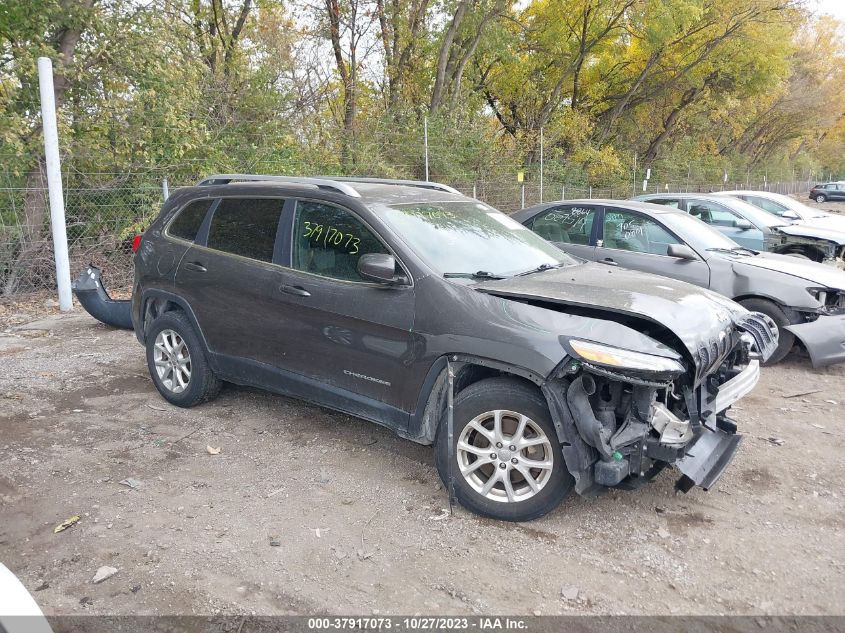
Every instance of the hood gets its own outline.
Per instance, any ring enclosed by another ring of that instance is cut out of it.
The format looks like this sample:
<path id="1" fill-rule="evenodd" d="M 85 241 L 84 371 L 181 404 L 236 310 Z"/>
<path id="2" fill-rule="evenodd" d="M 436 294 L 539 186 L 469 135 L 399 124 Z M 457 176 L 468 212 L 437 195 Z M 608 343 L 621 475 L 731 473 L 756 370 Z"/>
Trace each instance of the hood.
<path id="1" fill-rule="evenodd" d="M 829 217 L 819 218 L 776 227 L 775 230 L 791 236 L 824 239 L 841 245 L 845 245 L 845 217 L 839 217 L 831 216 Z"/>
<path id="2" fill-rule="evenodd" d="M 845 290 L 845 272 L 832 266 L 801 258 L 771 253 L 760 253 L 753 256 L 731 255 L 725 256 L 737 265 L 744 265 L 783 273 L 806 281 L 815 286 L 830 288 L 840 290 Z"/>
<path id="3" fill-rule="evenodd" d="M 719 295 L 687 283 L 655 275 L 594 263 L 586 263 L 523 276 L 485 282 L 476 286 L 476 290 L 502 297 L 547 301 L 646 319 L 667 328 L 679 338 L 694 358 L 698 350 L 724 338 L 723 333 L 749 313 L 741 306 Z"/>

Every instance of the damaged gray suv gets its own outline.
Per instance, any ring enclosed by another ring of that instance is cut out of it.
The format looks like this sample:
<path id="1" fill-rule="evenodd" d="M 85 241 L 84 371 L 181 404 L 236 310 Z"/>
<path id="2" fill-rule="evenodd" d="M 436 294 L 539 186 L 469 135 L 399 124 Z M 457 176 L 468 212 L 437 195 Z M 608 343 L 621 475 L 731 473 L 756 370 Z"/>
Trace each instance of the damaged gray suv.
<path id="1" fill-rule="evenodd" d="M 422 182 L 222 175 L 174 192 L 137 246 L 131 316 L 137 338 L 145 346 L 151 378 L 164 398 L 178 406 L 192 407 L 217 395 L 222 381 L 260 387 L 371 420 L 421 444 L 434 444 L 438 472 L 457 499 L 473 512 L 503 520 L 526 521 L 550 512 L 570 493 L 593 494 L 607 487 L 638 487 L 672 464 L 681 472 L 678 488 L 711 487 L 731 461 L 741 438 L 727 410 L 757 383 L 760 363 L 777 345 L 777 331 L 771 320 L 710 292 L 682 282 L 586 262 L 566 254 L 505 215 L 446 186 Z"/>

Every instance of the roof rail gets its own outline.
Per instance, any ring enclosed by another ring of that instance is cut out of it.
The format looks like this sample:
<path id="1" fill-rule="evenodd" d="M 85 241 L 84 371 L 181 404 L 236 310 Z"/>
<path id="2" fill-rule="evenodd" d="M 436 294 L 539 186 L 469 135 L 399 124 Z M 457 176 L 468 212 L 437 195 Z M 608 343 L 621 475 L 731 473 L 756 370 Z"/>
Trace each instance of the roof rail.
<path id="1" fill-rule="evenodd" d="M 227 184 L 234 181 L 247 182 L 269 182 L 310 185 L 323 189 L 331 190 L 351 197 L 360 198 L 360 194 L 352 187 L 347 184 L 330 179 L 289 176 L 238 174 L 215 174 L 202 179 L 197 186 Z"/>
<path id="2" fill-rule="evenodd" d="M 400 185 L 434 190 L 461 195 L 461 192 L 447 185 L 435 182 L 395 179 L 350 177 L 342 176 L 320 176 L 323 178 L 340 182 L 364 183 L 390 185 Z"/>

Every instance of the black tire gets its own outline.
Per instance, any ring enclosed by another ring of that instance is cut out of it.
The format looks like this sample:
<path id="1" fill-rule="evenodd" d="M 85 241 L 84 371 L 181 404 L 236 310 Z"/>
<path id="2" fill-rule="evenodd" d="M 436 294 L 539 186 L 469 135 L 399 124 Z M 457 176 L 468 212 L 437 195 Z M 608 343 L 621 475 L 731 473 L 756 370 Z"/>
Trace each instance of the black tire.
<path id="1" fill-rule="evenodd" d="M 786 254 L 786 255 L 800 259 L 808 260 L 809 261 L 814 261 L 810 257 L 802 253 L 796 252 L 789 252 L 784 254 Z"/>
<path id="2" fill-rule="evenodd" d="M 574 480 L 565 465 L 562 452 L 546 401 L 538 390 L 511 378 L 491 378 L 474 383 L 455 396 L 453 442 L 456 447 L 463 431 L 477 416 L 496 410 L 507 410 L 525 415 L 540 429 L 549 441 L 552 461 L 552 468 L 538 492 L 521 501 L 499 501 L 486 497 L 474 488 L 461 473 L 457 458 L 453 466 L 454 486 L 456 499 L 467 509 L 477 514 L 499 520 L 514 521 L 528 521 L 541 517 L 556 508 L 571 491 L 574 485 Z M 449 465 L 447 425 L 445 419 L 440 425 L 435 442 L 435 456 L 438 472 L 448 491 Z M 512 486 L 527 485 L 525 479 L 514 469 L 513 473 L 505 460 L 504 465 Z M 511 454 L 521 456 L 531 448 Z M 497 483 L 494 488 L 499 487 L 504 495 L 504 485 Z M 489 466 L 490 472 L 495 472 L 495 463 Z M 538 449 L 548 453 L 548 448 Z M 488 468 L 486 464 L 477 471 Z"/>
<path id="3" fill-rule="evenodd" d="M 779 342 L 775 351 L 764 365 L 769 366 L 777 363 L 784 359 L 790 352 L 795 342 L 795 336 L 783 327 L 793 324 L 784 308 L 773 302 L 765 299 L 755 298 L 750 298 L 739 302 L 742 306 L 751 311 L 760 312 L 772 318 L 777 325 L 779 337 Z"/>
<path id="4" fill-rule="evenodd" d="M 217 396 L 221 387 L 221 382 L 215 375 L 209 366 L 203 345 L 186 315 L 180 311 L 169 311 L 155 319 L 152 324 L 146 339 L 146 354 L 148 367 L 152 380 L 160 394 L 170 403 L 180 407 L 189 408 L 210 400 Z M 165 330 L 170 330 L 176 333 L 184 342 L 189 354 L 190 370 L 190 377 L 186 386 L 178 393 L 168 388 L 158 374 L 155 363 L 156 338 Z"/>
<path id="5" fill-rule="evenodd" d="M 818 194 L 814 198 L 817 203 L 824 203 L 827 201 L 827 197 L 823 194 Z"/>

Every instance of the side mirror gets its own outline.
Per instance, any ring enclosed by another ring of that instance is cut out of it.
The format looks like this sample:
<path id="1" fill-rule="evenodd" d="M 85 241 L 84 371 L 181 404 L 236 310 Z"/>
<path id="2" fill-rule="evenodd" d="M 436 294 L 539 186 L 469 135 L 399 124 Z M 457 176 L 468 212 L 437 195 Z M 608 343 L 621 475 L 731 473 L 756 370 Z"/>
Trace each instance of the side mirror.
<path id="1" fill-rule="evenodd" d="M 391 254 L 371 253 L 362 255 L 359 259 L 357 265 L 357 271 L 361 277 L 367 280 L 388 285 L 401 284 L 407 282 L 404 276 L 396 275 L 396 260 Z"/>
<path id="2" fill-rule="evenodd" d="M 699 259 L 696 253 L 687 244 L 669 244 L 667 251 L 667 256 L 685 260 L 695 260 Z"/>
<path id="3" fill-rule="evenodd" d="M 734 227 L 744 231 L 754 228 L 751 222 L 745 219 L 739 219 L 735 221 Z"/>
<path id="4" fill-rule="evenodd" d="M 791 210 L 786 210 L 782 215 L 783 218 L 791 220 L 796 220 L 800 219 L 800 216 L 795 212 Z"/>

